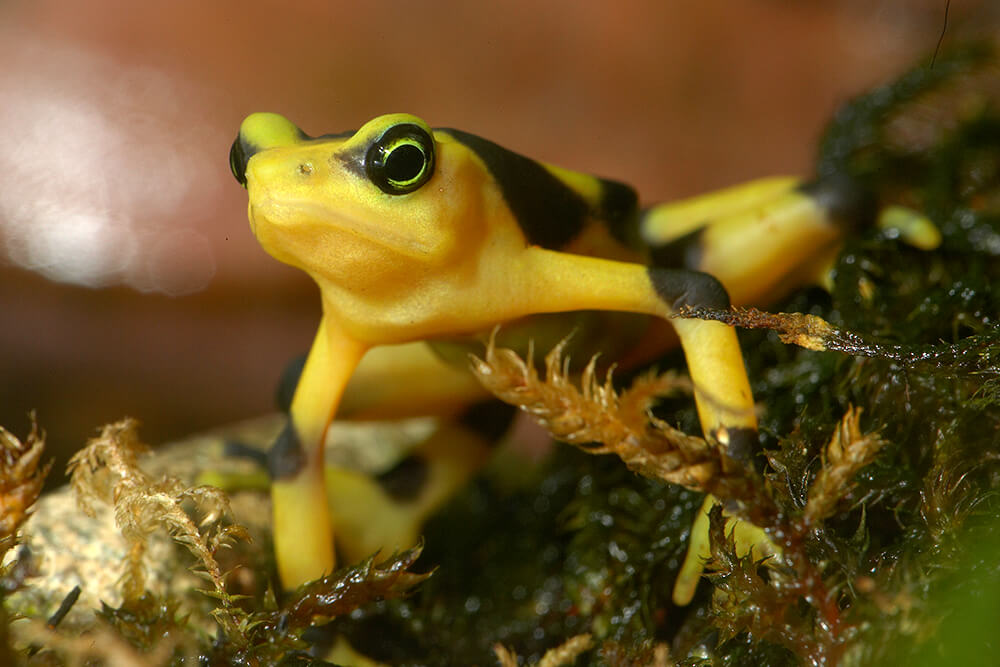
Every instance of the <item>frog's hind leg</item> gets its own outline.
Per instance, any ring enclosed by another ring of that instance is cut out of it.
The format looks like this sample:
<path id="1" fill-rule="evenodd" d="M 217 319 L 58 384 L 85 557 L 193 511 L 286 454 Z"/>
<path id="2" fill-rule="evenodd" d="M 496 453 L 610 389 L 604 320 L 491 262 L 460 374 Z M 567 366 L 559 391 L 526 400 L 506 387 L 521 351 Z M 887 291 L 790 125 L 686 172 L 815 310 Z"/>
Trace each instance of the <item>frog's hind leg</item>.
<path id="1" fill-rule="evenodd" d="M 640 222 L 640 234 L 649 247 L 653 265 L 669 268 L 685 268 L 710 273 L 724 283 L 734 305 L 764 305 L 777 300 L 796 287 L 813 284 L 829 287 L 830 274 L 845 236 L 863 227 L 876 225 L 899 236 L 904 241 L 919 248 L 932 248 L 940 242 L 940 235 L 928 218 L 898 205 L 879 209 L 877 200 L 858 181 L 843 175 L 828 175 L 808 182 L 792 178 L 769 178 L 688 199 L 654 206 L 644 212 Z"/>
<path id="2" fill-rule="evenodd" d="M 801 180 L 794 177 L 771 177 L 752 181 L 688 198 L 658 204 L 643 211 L 639 224 L 641 239 L 646 246 L 661 252 L 663 260 L 655 263 L 664 266 L 692 268 L 677 251 L 686 248 L 684 241 L 715 221 L 754 210 L 795 189 Z"/>
<path id="3" fill-rule="evenodd" d="M 654 265 L 703 271 L 715 276 L 725 285 L 734 305 L 764 304 L 778 299 L 792 289 L 801 285 L 822 282 L 847 230 L 872 222 L 875 215 L 875 202 L 857 184 L 848 179 L 833 177 L 807 183 L 789 179 L 769 179 L 678 203 L 664 204 L 648 209 L 641 222 L 642 234 L 650 244 L 651 258 Z M 688 229 L 683 235 L 665 233 L 679 228 Z M 696 214 L 703 216 L 697 226 L 692 222 Z"/>
<path id="4" fill-rule="evenodd" d="M 468 370 L 468 362 L 464 352 L 453 359 L 445 359 L 438 347 L 425 342 L 415 342 L 402 344 L 378 346 L 370 350 L 361 361 L 347 386 L 337 414 L 338 419 L 360 420 L 377 419 L 394 419 L 416 416 L 461 414 L 469 404 L 489 398 L 488 394 Z"/>
<path id="5" fill-rule="evenodd" d="M 496 443 L 511 424 L 515 409 L 494 399 L 468 407 L 457 420 L 441 419 L 433 432 L 387 471 L 374 475 L 328 465 L 326 475 L 330 512 L 336 527 L 338 552 L 349 562 L 356 562 L 378 553 L 386 558 L 394 552 L 411 546 L 418 541 L 424 522 L 474 476 L 488 460 Z"/>

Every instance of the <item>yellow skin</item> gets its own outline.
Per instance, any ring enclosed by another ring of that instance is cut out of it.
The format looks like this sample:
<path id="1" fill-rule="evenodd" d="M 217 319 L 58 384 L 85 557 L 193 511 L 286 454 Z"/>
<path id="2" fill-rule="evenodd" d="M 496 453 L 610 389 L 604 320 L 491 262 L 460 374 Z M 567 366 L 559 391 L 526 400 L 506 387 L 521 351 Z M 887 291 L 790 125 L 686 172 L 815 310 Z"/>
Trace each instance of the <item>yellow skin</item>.
<path id="1" fill-rule="evenodd" d="M 488 331 L 501 322 L 528 336 L 534 333 L 529 315 L 575 311 L 617 311 L 650 315 L 673 326 L 685 353 L 703 432 L 741 456 L 756 438 L 754 404 L 734 329 L 715 322 L 669 318 L 679 304 L 726 306 L 722 282 L 736 306 L 774 298 L 803 281 L 817 278 L 835 255 L 841 230 L 828 209 L 830 193 L 818 196 L 793 179 L 767 179 L 708 196 L 652 209 L 642 215 L 629 209 L 631 190 L 596 178 L 529 161 L 455 130 L 431 130 L 422 120 L 402 113 L 375 118 L 353 134 L 311 139 L 279 115 L 254 113 L 244 121 L 230 157 L 235 175 L 248 189 L 250 226 L 263 248 L 277 259 L 306 271 L 320 287 L 323 316 L 291 403 L 289 427 L 277 445 L 271 461 L 276 555 L 283 585 L 293 587 L 334 570 L 334 543 L 323 458 L 324 437 L 341 404 L 352 415 L 383 415 L 435 412 L 482 397 L 463 369 L 455 369 L 414 341 L 450 339 Z M 459 436 L 436 439 L 433 473 L 452 489 L 483 461 L 477 452 L 449 468 L 443 451 L 455 455 Z M 381 396 L 371 378 L 391 378 L 396 362 L 411 374 L 432 373 L 443 380 L 417 392 L 392 390 Z M 353 518 L 342 532 L 341 550 L 360 558 L 391 540 L 395 524 L 371 541 L 362 537 L 365 519 Z M 413 540 L 421 520 L 447 493 L 427 492 L 418 502 L 420 509 L 398 520 L 402 540 Z M 687 267 L 681 270 L 649 269 L 646 246 L 688 252 Z M 673 341 L 662 326 L 653 325 L 631 347 L 633 357 L 649 357 Z M 699 577 L 702 546 L 694 548 L 674 594 L 679 603 L 689 600 Z M 546 212 L 547 201 L 564 197 L 579 205 L 583 217 L 559 236 L 561 211 Z M 628 218 L 638 242 L 630 247 L 616 240 L 604 217 Z M 342 503 L 359 482 L 341 474 L 331 495 Z M 519 178 L 540 194 L 522 207 Z M 566 335 L 574 326 L 566 323 L 558 335 Z"/>

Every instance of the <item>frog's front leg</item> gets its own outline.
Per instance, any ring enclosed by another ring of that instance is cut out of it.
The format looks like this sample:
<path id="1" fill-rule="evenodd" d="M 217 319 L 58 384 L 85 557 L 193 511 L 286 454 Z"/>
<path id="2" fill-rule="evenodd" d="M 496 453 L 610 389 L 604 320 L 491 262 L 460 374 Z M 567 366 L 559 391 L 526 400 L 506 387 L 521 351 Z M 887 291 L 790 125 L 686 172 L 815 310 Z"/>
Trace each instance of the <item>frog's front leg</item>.
<path id="1" fill-rule="evenodd" d="M 706 437 L 725 446 L 730 456 L 745 462 L 753 455 L 757 438 L 757 423 L 752 394 L 735 330 L 727 326 L 700 326 L 710 322 L 698 320 L 699 326 L 689 326 L 694 320 L 673 319 L 672 315 L 683 307 L 711 303 L 723 310 L 731 305 L 726 290 L 716 278 L 698 271 L 661 269 L 533 249 L 529 252 L 540 289 L 532 291 L 538 308 L 567 310 L 594 308 L 648 313 L 668 319 L 678 333 L 695 390 L 694 395 L 703 432 Z M 691 549 L 675 584 L 673 598 L 680 606 L 691 601 L 702 571 L 703 563 L 700 555 L 707 536 L 694 534 L 697 529 L 707 533 L 707 522 L 697 522 L 692 530 Z M 705 510 L 716 502 L 710 495 L 706 500 Z M 760 530 L 752 533 L 762 538 Z"/>
<path id="2" fill-rule="evenodd" d="M 724 444 L 734 458 L 746 459 L 756 443 L 756 418 L 751 391 L 735 330 L 727 326 L 701 326 L 708 321 L 672 318 L 681 307 L 710 303 L 721 310 L 730 307 L 729 296 L 720 281 L 705 273 L 688 270 L 673 270 L 531 248 L 527 251 L 528 263 L 536 286 L 523 299 L 536 313 L 594 309 L 645 313 L 667 319 L 678 333 L 694 386 L 697 409 L 704 434 Z"/>
<path id="3" fill-rule="evenodd" d="M 324 444 L 327 429 L 335 414 L 345 386 L 368 347 L 346 334 L 331 318 L 323 317 L 293 396 L 288 424 L 274 445 L 268 457 L 269 470 L 272 477 L 273 529 L 277 563 L 281 582 L 288 589 L 334 571 L 335 563 L 332 529 L 327 502 L 324 472 Z"/>

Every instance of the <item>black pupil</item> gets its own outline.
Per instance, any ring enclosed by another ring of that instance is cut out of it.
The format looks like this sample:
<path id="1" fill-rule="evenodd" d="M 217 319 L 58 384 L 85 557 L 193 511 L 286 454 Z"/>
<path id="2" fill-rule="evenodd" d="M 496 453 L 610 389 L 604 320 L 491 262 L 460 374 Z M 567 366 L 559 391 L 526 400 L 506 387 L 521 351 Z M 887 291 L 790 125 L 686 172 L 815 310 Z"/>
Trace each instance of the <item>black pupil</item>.
<path id="1" fill-rule="evenodd" d="M 424 167 L 424 153 L 420 148 L 412 144 L 403 144 L 391 150 L 385 161 L 385 175 L 391 181 L 403 183 L 413 180 L 420 175 Z"/>

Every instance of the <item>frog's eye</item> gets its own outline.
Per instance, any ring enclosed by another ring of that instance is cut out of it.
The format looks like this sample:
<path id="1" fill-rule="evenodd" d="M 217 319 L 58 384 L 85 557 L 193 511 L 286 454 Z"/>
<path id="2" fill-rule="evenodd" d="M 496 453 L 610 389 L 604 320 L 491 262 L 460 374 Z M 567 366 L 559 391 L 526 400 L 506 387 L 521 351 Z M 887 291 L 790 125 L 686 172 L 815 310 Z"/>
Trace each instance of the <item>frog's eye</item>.
<path id="1" fill-rule="evenodd" d="M 365 170 L 370 181 L 387 194 L 406 194 L 416 190 L 429 180 L 433 173 L 434 165 L 434 143 L 428 131 L 416 124 L 403 123 L 389 127 L 372 145 L 365 156 Z"/>

